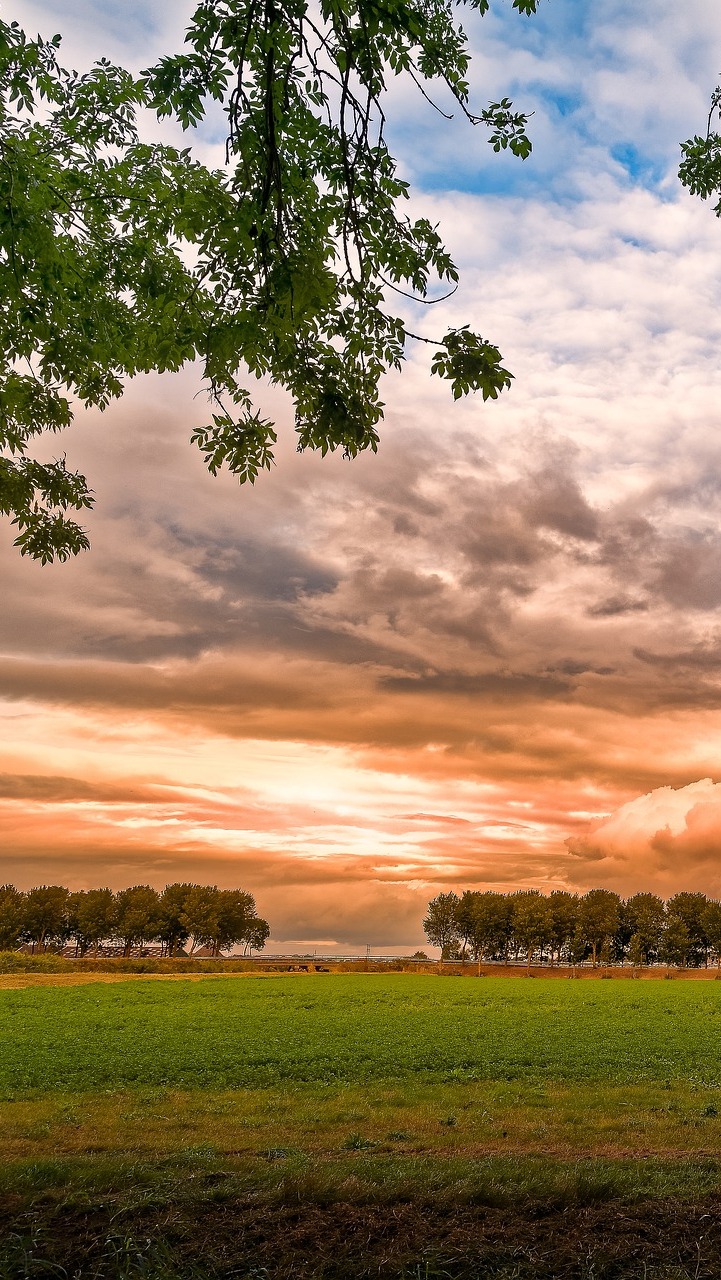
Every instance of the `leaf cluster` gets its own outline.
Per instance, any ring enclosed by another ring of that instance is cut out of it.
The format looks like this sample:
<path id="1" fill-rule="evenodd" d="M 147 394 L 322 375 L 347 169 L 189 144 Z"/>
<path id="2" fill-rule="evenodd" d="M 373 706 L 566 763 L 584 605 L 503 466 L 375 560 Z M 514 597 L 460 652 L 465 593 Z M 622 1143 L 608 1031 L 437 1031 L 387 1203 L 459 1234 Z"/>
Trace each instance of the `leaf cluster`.
<path id="1" fill-rule="evenodd" d="M 712 128 L 714 117 L 721 114 L 721 86 L 717 86 L 712 94 L 705 136 L 697 135 L 681 144 L 682 160 L 679 169 L 679 180 L 692 194 L 704 199 L 710 199 L 715 195 L 717 199 L 714 210 L 717 216 L 721 216 L 721 134 Z"/>
<path id="2" fill-rule="evenodd" d="M 249 376 L 267 379 L 290 391 L 295 407 L 298 447 L 355 454 L 376 447 L 383 408 L 379 387 L 385 371 L 401 368 L 410 331 L 387 303 L 394 292 L 430 304 L 436 280 L 456 286 L 459 274 L 434 225 L 407 213 L 408 185 L 399 175 L 385 138 L 384 94 L 391 79 L 407 75 L 429 101 L 431 84 L 473 124 L 487 128 L 491 147 L 525 158 L 531 150 L 523 116 L 506 97 L 475 116 L 469 106 L 467 37 L 449 0 L 201 0 L 188 27 L 184 52 L 163 58 L 139 79 L 103 59 L 82 76 L 58 63 L 59 38 L 29 40 L 17 25 L 0 22 L 0 491 L 0 510 L 17 525 L 19 549 L 44 561 L 67 557 L 87 545 L 87 536 L 72 515 L 93 504 L 88 482 L 59 459 L 39 464 L 32 453 L 40 435 L 67 427 L 75 402 L 103 410 L 136 372 L 173 370 L 199 358 L 213 405 L 211 420 L 193 433 L 212 474 L 223 467 L 250 483 L 272 465 L 276 428 L 259 414 L 243 381 Z M 486 401 L 511 383 L 497 348 L 464 326 L 437 342 L 431 371 L 450 380 L 454 398 L 479 389 Z M 220 104 L 228 130 L 224 170 L 212 171 L 195 160 L 190 150 L 142 140 L 137 119 L 141 107 L 193 130 Z M 535 13 L 537 0 L 513 0 L 518 12 Z M 469 0 L 469 7 L 483 16 L 488 0 Z"/>

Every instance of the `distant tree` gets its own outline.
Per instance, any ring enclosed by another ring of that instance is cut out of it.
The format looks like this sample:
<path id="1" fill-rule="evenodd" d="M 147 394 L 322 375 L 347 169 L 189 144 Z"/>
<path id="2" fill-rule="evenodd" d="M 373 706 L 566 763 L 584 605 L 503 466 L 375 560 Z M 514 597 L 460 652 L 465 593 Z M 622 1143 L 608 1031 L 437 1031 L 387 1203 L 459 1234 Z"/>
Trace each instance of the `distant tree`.
<path id="1" fill-rule="evenodd" d="M 552 950 L 552 958 L 554 950 L 556 959 L 560 960 L 564 948 L 568 948 L 576 930 L 578 918 L 578 895 L 562 890 L 553 890 L 549 896 L 548 901 L 551 918 L 551 932 L 550 939 Z"/>
<path id="2" fill-rule="evenodd" d="M 19 946 L 23 923 L 23 894 L 10 884 L 0 885 L 0 951 L 13 951 Z"/>
<path id="3" fill-rule="evenodd" d="M 244 954 L 249 954 L 263 949 L 270 934 L 270 927 L 267 921 L 258 917 L 250 917 L 247 922 L 242 937 L 238 940 L 244 943 Z"/>
<path id="4" fill-rule="evenodd" d="M 200 946 L 210 946 L 213 955 L 218 955 L 238 944 L 247 943 L 250 938 L 262 939 L 263 944 L 269 933 L 269 925 L 257 916 L 255 901 L 252 894 L 241 890 L 221 890 L 216 886 L 195 886 L 188 895 L 181 919 L 193 941 L 191 953 Z"/>
<path id="5" fill-rule="evenodd" d="M 67 908 L 69 891 L 66 887 L 56 885 L 48 886 L 43 885 L 32 889 L 22 898 L 21 938 L 31 945 L 33 951 L 44 951 L 47 946 L 64 942 L 68 935 L 68 923 Z"/>
<path id="6" fill-rule="evenodd" d="M 182 923 L 192 941 L 191 954 L 200 947 L 211 945 L 217 928 L 218 898 L 219 891 L 217 886 L 203 886 L 197 885 L 188 893 L 181 919 Z"/>
<path id="7" fill-rule="evenodd" d="M 669 916 L 660 945 L 660 958 L 664 963 L 681 967 L 685 967 L 692 947 L 692 940 L 688 928 L 679 915 Z"/>
<path id="8" fill-rule="evenodd" d="M 641 934 L 637 933 L 633 933 L 629 941 L 627 950 L 629 959 L 634 968 L 640 967 L 648 963 L 648 952 L 645 940 Z"/>
<path id="9" fill-rule="evenodd" d="M 611 943 L 611 949 L 614 959 L 622 964 L 629 953 L 630 942 L 634 932 L 634 924 L 627 910 L 627 904 L 622 900 L 620 905 L 619 922 Z"/>
<path id="10" fill-rule="evenodd" d="M 528 890 L 515 893 L 511 896 L 511 924 L 514 941 L 525 952 L 527 967 L 529 971 L 533 954 L 550 940 L 553 926 L 550 906 L 547 899 L 537 890 Z"/>
<path id="11" fill-rule="evenodd" d="M 166 886 L 160 895 L 159 904 L 157 937 L 161 942 L 166 953 L 170 956 L 183 949 L 189 937 L 188 929 L 183 922 L 185 908 L 190 892 L 199 887 L 195 884 L 178 882 Z"/>
<path id="12" fill-rule="evenodd" d="M 578 923 L 572 937 L 569 942 L 569 958 L 573 966 L 583 963 L 591 952 L 591 947 L 583 931 L 580 923 Z"/>
<path id="13" fill-rule="evenodd" d="M 84 891 L 77 891 L 68 896 L 68 935 L 74 937 L 79 954 L 83 957 L 91 948 L 97 950 L 101 942 L 112 937 L 114 932 L 116 913 L 116 905 L 113 893 L 109 888 L 100 888 Z"/>
<path id="14" fill-rule="evenodd" d="M 714 900 L 710 900 L 702 913 L 701 922 L 710 947 L 716 957 L 717 967 L 721 968 L 721 902 Z"/>
<path id="15" fill-rule="evenodd" d="M 599 888 L 588 891 L 580 900 L 579 906 L 578 927 L 581 937 L 590 949 L 594 968 L 604 945 L 610 943 L 619 926 L 621 903 L 619 895 L 608 890 Z"/>
<path id="16" fill-rule="evenodd" d="M 638 893 L 627 900 L 622 906 L 621 911 L 622 919 L 629 934 L 628 946 L 630 959 L 636 966 L 648 964 L 657 959 L 666 919 L 666 909 L 662 899 L 651 893 Z M 630 944 L 634 938 L 634 959 L 630 954 Z"/>
<path id="17" fill-rule="evenodd" d="M 458 902 L 455 911 L 457 933 L 460 945 L 460 954 L 465 958 L 469 955 L 480 955 L 482 944 L 481 932 L 482 914 L 480 907 L 481 893 L 477 891 L 465 890 Z"/>
<path id="18" fill-rule="evenodd" d="M 695 967 L 708 962 L 708 954 L 709 942 L 704 930 L 702 920 L 704 912 L 709 902 L 704 893 L 679 892 L 666 903 L 669 922 L 674 919 L 680 919 L 687 928 L 690 944 L 685 962 Z"/>
<path id="19" fill-rule="evenodd" d="M 423 922 L 423 927 L 426 937 L 431 945 L 441 948 L 442 958 L 446 958 L 449 949 L 458 943 L 459 935 L 457 917 L 457 911 L 459 900 L 456 894 L 452 892 L 442 893 L 429 902 L 426 917 Z"/>
<path id="20" fill-rule="evenodd" d="M 512 929 L 511 920 L 512 909 L 508 895 L 491 892 L 465 891 L 462 896 L 457 909 L 458 931 L 465 947 L 475 959 L 506 957 Z"/>
<path id="21" fill-rule="evenodd" d="M 160 925 L 160 904 L 158 891 L 147 885 L 138 885 L 126 889 L 116 894 L 114 932 L 123 947 L 123 954 L 128 957 L 133 946 L 141 946 L 157 936 Z"/>
<path id="22" fill-rule="evenodd" d="M 256 913 L 256 904 L 252 894 L 238 889 L 220 890 L 220 896 L 216 930 L 212 942 L 214 954 L 218 955 L 238 944 L 245 944 L 251 935 L 262 939 L 262 946 L 269 933 L 267 922 L 259 920 Z M 267 927 L 267 932 L 263 933 L 263 926 Z"/>

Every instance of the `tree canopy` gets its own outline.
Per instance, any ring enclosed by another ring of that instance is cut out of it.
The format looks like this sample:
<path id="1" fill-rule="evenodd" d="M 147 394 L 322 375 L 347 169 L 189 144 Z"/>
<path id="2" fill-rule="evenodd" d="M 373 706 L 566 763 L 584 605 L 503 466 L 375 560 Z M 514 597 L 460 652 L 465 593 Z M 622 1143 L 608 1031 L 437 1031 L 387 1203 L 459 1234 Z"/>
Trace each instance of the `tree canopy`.
<path id="1" fill-rule="evenodd" d="M 291 392 L 299 447 L 356 454 L 377 447 L 382 373 L 402 365 L 409 337 L 432 345 L 431 372 L 449 380 L 455 398 L 474 390 L 493 400 L 512 381 L 497 347 L 464 325 L 437 339 L 412 334 L 387 301 L 394 292 L 430 303 L 436 282 L 454 289 L 459 274 L 434 225 L 405 211 L 409 191 L 385 142 L 384 92 L 391 77 L 407 76 L 429 102 L 437 91 L 472 123 L 488 128 L 491 147 L 525 158 L 531 150 L 524 116 L 506 97 L 474 114 L 469 101 L 467 36 L 447 0 L 201 0 L 186 35 L 186 46 L 137 77 L 103 59 L 84 75 L 64 69 L 59 60 L 60 37 L 29 39 L 16 23 L 0 24 L 0 509 L 18 527 L 16 546 L 44 562 L 78 553 L 89 541 L 73 514 L 93 505 L 89 483 L 61 459 L 38 461 L 38 436 L 68 427 L 76 404 L 105 408 L 135 373 L 179 369 L 186 361 L 199 360 L 212 405 L 210 421 L 193 432 L 212 474 L 224 466 L 244 482 L 272 464 L 276 427 L 259 413 L 245 384 L 249 376 L 267 379 Z M 141 107 L 193 130 L 220 103 L 226 115 L 225 165 L 211 171 L 186 149 L 144 139 L 137 124 Z M 534 14 L 539 0 L 511 0 L 519 14 Z M 491 0 L 460 0 L 480 18 Z"/>
<path id="2" fill-rule="evenodd" d="M 615 892 L 595 887 L 581 896 L 557 889 L 546 896 L 535 889 L 505 893 L 465 890 L 460 897 L 453 892 L 441 893 L 429 903 L 423 926 L 428 941 L 441 949 L 443 959 L 505 960 L 523 955 L 529 968 L 533 957 L 577 964 L 590 958 L 592 965 L 629 961 L 637 967 L 660 963 L 706 967 L 711 950 L 721 968 L 721 903 L 700 892 L 679 892 L 666 902 L 651 892 L 639 892 L 624 901 Z"/>
<path id="3" fill-rule="evenodd" d="M 187 883 L 166 884 L 162 893 L 147 885 L 132 886 L 114 893 L 108 888 L 94 888 L 72 892 L 60 885 L 38 886 L 23 893 L 10 884 L 0 885 L 0 950 L 13 950 L 23 942 L 42 952 L 49 944 L 56 948 L 74 939 L 76 954 L 85 955 L 107 943 L 119 944 L 127 957 L 133 949 L 157 941 L 167 956 L 179 954 L 192 937 L 191 953 L 200 946 L 208 946 L 216 957 L 242 943 L 245 953 L 263 949 L 271 932 L 267 921 L 256 914 L 255 898 L 248 891 Z"/>

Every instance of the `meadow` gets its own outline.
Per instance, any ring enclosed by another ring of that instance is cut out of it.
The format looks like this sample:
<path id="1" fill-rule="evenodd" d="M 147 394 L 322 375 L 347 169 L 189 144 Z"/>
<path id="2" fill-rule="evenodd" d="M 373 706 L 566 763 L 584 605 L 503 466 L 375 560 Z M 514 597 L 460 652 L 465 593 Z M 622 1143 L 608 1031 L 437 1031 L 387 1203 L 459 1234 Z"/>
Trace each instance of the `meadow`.
<path id="1" fill-rule="evenodd" d="M 2 1138 L 0 1275 L 219 1277 L 454 1276 L 717 1276 L 721 1247 L 721 983 L 587 982 L 492 977 L 465 981 L 427 975 L 310 975 L 38 984 L 0 990 L 0 1134 Z M 110 1224 L 122 1224 L 122 1249 Z"/>
<path id="2" fill-rule="evenodd" d="M 721 1084 L 721 984 L 567 982 L 495 978 L 467 981 L 408 975 L 301 975 L 236 981 L 209 977 L 198 981 L 109 984 L 0 990 L 0 1021 L 8 1032 L 0 1060 L 0 1099 L 45 1090 L 93 1091 L 141 1083 L 194 1089 L 277 1085 L 283 1082 L 358 1083 L 379 1079 L 452 1081 L 456 1080 L 605 1081 L 681 1080 Z"/>

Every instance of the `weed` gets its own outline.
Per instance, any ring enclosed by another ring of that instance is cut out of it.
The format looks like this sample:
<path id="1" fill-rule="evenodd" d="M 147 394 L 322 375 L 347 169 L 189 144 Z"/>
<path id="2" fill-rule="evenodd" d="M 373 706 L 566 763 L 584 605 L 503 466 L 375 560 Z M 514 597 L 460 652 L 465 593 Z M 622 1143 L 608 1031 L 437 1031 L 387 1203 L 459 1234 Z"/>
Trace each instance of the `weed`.
<path id="1" fill-rule="evenodd" d="M 379 1145 L 376 1141 L 362 1136 L 359 1132 L 355 1131 L 348 1135 L 342 1145 L 343 1149 L 348 1150 L 369 1150 Z"/>

